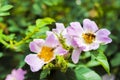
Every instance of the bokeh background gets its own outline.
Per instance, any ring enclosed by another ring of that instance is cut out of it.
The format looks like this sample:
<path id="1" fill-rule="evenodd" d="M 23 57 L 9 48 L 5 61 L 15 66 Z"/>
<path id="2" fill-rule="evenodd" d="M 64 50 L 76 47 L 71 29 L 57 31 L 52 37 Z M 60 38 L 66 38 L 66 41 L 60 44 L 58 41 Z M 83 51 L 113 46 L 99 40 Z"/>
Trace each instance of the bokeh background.
<path id="1" fill-rule="evenodd" d="M 105 54 L 107 56 L 110 66 L 111 74 L 114 75 L 115 79 L 116 80 L 120 80 L 120 0 L 1 0 L 0 4 L 3 5 L 9 4 L 13 6 L 13 8 L 9 10 L 10 14 L 11 15 L 0 17 L 0 64 L 0 80 L 4 80 L 4 79 L 8 73 L 9 74 L 13 68 L 18 68 L 24 66 L 24 69 L 29 68 L 24 62 L 24 57 L 29 53 L 30 53 L 28 46 L 29 43 L 28 42 L 37 36 L 39 38 L 44 38 L 45 36 L 43 35 L 46 30 L 48 30 L 48 28 L 43 29 L 42 35 L 40 32 L 25 42 L 13 49 L 12 49 L 6 44 L 1 40 L 8 41 L 13 40 L 13 37 L 16 41 L 20 41 L 23 37 L 24 38 L 31 26 L 34 26 L 36 19 L 48 17 L 55 19 L 56 22 L 60 22 L 65 24 L 65 26 L 68 26 L 70 22 L 76 21 L 80 21 L 78 22 L 82 23 L 83 19 L 88 18 L 95 21 L 99 27 L 100 28 L 106 28 L 110 30 L 111 32 L 110 38 L 111 37 L 113 41 L 108 46 L 107 44 L 104 48 Z M 39 80 L 37 76 L 39 76 L 39 73 L 33 73 L 30 71 L 27 72 L 30 73 L 26 75 L 32 80 Z M 96 72 L 102 76 L 106 73 L 102 67 L 100 66 L 96 66 L 98 67 L 93 68 Z M 54 24 L 49 26 L 50 29 L 54 27 L 55 27 Z M 2 37 L 3 35 L 3 39 Z"/>

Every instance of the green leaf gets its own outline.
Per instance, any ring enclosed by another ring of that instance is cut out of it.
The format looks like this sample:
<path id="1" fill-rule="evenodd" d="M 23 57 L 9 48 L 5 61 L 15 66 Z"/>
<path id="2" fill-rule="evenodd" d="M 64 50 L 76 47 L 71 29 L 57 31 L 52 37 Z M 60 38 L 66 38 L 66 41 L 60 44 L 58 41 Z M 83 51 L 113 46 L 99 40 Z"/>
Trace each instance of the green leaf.
<path id="1" fill-rule="evenodd" d="M 38 27 L 42 27 L 48 24 L 52 24 L 50 23 L 55 22 L 55 20 L 51 18 L 46 18 L 42 19 L 37 19 L 36 22 L 36 26 Z"/>
<path id="2" fill-rule="evenodd" d="M 101 80 L 100 76 L 98 74 L 92 70 L 86 67 L 82 67 L 78 66 L 75 70 L 75 75 L 76 73 L 77 80 Z"/>
<path id="3" fill-rule="evenodd" d="M 42 71 L 40 75 L 40 80 L 46 78 L 49 73 L 50 75 L 50 70 L 49 69 L 46 69 L 42 70 Z"/>
<path id="4" fill-rule="evenodd" d="M 80 59 L 85 59 L 91 56 L 90 53 L 91 52 L 86 52 L 83 54 L 81 54 Z"/>
<path id="5" fill-rule="evenodd" d="M 110 61 L 112 66 L 115 67 L 120 65 L 120 52 L 118 53 L 116 53 L 115 57 Z"/>
<path id="6" fill-rule="evenodd" d="M 92 55 L 95 59 L 97 61 L 101 64 L 106 71 L 106 73 L 107 71 L 109 75 L 110 71 L 110 70 L 108 62 L 106 57 L 103 52 L 103 51 L 98 50 L 100 51 L 96 52 L 93 52 Z"/>
<path id="7" fill-rule="evenodd" d="M 4 55 L 2 54 L 4 53 L 0 52 L 0 58 Z"/>
<path id="8" fill-rule="evenodd" d="M 40 32 L 38 32 L 31 37 L 33 38 L 45 38 L 46 36 L 46 31 L 49 31 L 49 29 L 46 25 L 45 27 L 43 27 L 38 31 Z"/>
<path id="9" fill-rule="evenodd" d="M 6 5 L 0 8 L 0 12 L 3 12 L 8 10 L 14 7 L 11 5 Z"/>
<path id="10" fill-rule="evenodd" d="M 92 60 L 87 63 L 86 66 L 88 67 L 92 67 L 100 65 L 101 64 L 97 61 L 92 59 Z"/>
<path id="11" fill-rule="evenodd" d="M 72 63 L 68 63 L 68 67 L 72 68 L 75 67 L 76 67 L 76 65 Z"/>
<path id="12" fill-rule="evenodd" d="M 0 16 L 6 16 L 11 14 L 8 12 L 3 12 L 5 13 L 0 13 Z"/>
<path id="13" fill-rule="evenodd" d="M 62 2 L 64 0 L 43 0 L 43 4 L 44 3 L 49 6 L 57 5 L 58 4 Z"/>

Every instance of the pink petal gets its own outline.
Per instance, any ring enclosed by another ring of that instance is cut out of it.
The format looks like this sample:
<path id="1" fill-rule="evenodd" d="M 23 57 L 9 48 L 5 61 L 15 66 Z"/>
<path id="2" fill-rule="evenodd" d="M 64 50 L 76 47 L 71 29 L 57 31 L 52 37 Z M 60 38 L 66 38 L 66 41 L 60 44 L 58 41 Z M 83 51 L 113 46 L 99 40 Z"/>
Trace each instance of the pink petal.
<path id="1" fill-rule="evenodd" d="M 59 43 L 56 37 L 52 34 L 50 36 L 49 34 L 47 38 L 46 39 L 45 44 L 46 46 L 55 48 L 56 47 L 60 44 Z"/>
<path id="2" fill-rule="evenodd" d="M 98 36 L 97 39 L 100 43 L 107 44 L 112 42 L 112 39 L 107 36 L 108 37 L 102 36 Z"/>
<path id="3" fill-rule="evenodd" d="M 64 49 L 60 46 L 61 47 L 57 47 L 54 52 L 56 53 L 54 54 L 62 55 L 67 54 L 68 51 Z"/>
<path id="4" fill-rule="evenodd" d="M 71 25 L 70 26 L 76 30 L 77 34 L 81 34 L 83 32 L 83 28 L 82 28 L 80 23 L 78 22 L 73 22 L 69 24 Z"/>
<path id="5" fill-rule="evenodd" d="M 31 51 L 37 53 L 39 53 L 41 49 L 42 45 L 43 47 L 44 41 L 43 39 L 35 39 L 31 42 L 30 42 L 29 46 Z"/>
<path id="6" fill-rule="evenodd" d="M 83 51 L 86 51 L 95 50 L 99 48 L 99 43 L 97 42 L 95 42 L 91 44 L 84 44 L 84 48 Z"/>
<path id="7" fill-rule="evenodd" d="M 13 69 L 11 73 L 11 74 L 8 75 L 5 80 L 24 80 L 25 76 L 24 76 L 26 73 L 26 71 L 25 71 L 20 68 L 19 69 L 15 70 L 17 69 Z"/>
<path id="8" fill-rule="evenodd" d="M 96 32 L 96 40 L 100 42 L 101 43 L 107 44 L 112 42 L 112 39 L 108 37 L 110 33 L 110 31 L 106 29 L 100 29 L 100 30 Z"/>
<path id="9" fill-rule="evenodd" d="M 101 29 L 96 32 L 96 36 L 108 36 L 111 32 L 109 30 L 105 29 Z"/>
<path id="10" fill-rule="evenodd" d="M 8 75 L 7 76 L 5 80 L 12 80 L 17 79 L 15 77 L 10 74 Z"/>
<path id="11" fill-rule="evenodd" d="M 32 40 L 40 47 L 43 46 L 44 42 L 46 42 L 42 39 L 36 39 Z"/>
<path id="12" fill-rule="evenodd" d="M 61 23 L 56 23 L 56 32 L 59 33 L 63 32 L 65 28 L 63 24 Z"/>
<path id="13" fill-rule="evenodd" d="M 64 37 L 66 38 L 65 42 L 66 40 L 66 45 L 70 46 L 72 41 L 72 39 L 70 35 L 68 34 L 64 35 Z"/>
<path id="14" fill-rule="evenodd" d="M 91 19 L 84 19 L 83 22 L 83 28 L 85 31 L 86 32 L 93 32 L 93 33 L 97 31 L 98 29 L 98 28 L 95 22 L 90 20 Z"/>
<path id="15" fill-rule="evenodd" d="M 67 31 L 69 35 L 74 36 L 78 36 L 82 34 L 83 30 L 79 22 L 72 22 L 71 24 L 70 22 L 70 27 L 67 28 Z"/>
<path id="16" fill-rule="evenodd" d="M 74 49 L 72 55 L 72 60 L 74 63 L 78 63 L 81 51 L 81 50 L 77 48 L 78 49 Z"/>
<path id="17" fill-rule="evenodd" d="M 34 72 L 39 71 L 45 63 L 44 62 L 44 61 L 39 58 L 36 54 L 30 54 L 25 57 L 25 61 L 29 66 L 30 64 L 31 71 Z"/>
<path id="18" fill-rule="evenodd" d="M 81 47 L 81 49 L 84 49 L 84 44 L 81 39 L 83 38 L 75 37 L 74 36 L 72 43 L 72 45 L 77 47 Z"/>
<path id="19" fill-rule="evenodd" d="M 53 35 L 53 32 L 49 31 L 46 31 L 46 35 L 48 36 Z"/>
<path id="20" fill-rule="evenodd" d="M 71 27 L 69 27 L 68 26 L 67 31 L 70 36 L 77 36 L 79 35 L 75 33 L 75 29 Z"/>
<path id="21" fill-rule="evenodd" d="M 90 46 L 90 50 L 95 50 L 99 48 L 99 43 L 92 43 Z"/>
<path id="22" fill-rule="evenodd" d="M 18 80 L 24 80 L 25 77 L 24 76 L 26 73 L 26 71 L 25 71 L 20 68 L 16 70 L 15 68 L 12 72 L 12 76 L 13 76 Z"/>

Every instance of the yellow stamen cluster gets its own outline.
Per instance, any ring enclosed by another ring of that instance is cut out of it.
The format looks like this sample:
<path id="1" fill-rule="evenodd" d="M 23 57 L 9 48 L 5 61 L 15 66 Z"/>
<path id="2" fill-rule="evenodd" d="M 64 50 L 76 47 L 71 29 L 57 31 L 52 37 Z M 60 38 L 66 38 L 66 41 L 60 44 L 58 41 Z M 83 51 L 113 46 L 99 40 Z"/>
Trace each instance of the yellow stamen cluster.
<path id="1" fill-rule="evenodd" d="M 41 60 L 42 58 L 45 62 L 49 62 L 54 56 L 53 50 L 55 49 L 45 46 L 43 46 L 40 53 L 38 53 L 38 56 Z"/>
<path id="2" fill-rule="evenodd" d="M 84 39 L 85 43 L 89 44 L 93 43 L 93 42 L 95 39 L 95 35 L 91 33 L 86 33 L 82 35 L 83 39 Z"/>

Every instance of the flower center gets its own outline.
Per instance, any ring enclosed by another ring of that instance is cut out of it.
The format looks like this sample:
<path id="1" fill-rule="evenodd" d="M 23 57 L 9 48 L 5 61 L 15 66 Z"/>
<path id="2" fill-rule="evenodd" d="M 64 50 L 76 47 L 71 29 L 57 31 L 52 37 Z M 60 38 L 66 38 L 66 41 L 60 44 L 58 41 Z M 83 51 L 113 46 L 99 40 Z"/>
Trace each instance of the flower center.
<path id="1" fill-rule="evenodd" d="M 87 44 L 91 44 L 95 39 L 95 35 L 91 33 L 86 33 L 82 35 L 84 40 Z"/>
<path id="2" fill-rule="evenodd" d="M 54 56 L 53 50 L 55 49 L 45 46 L 43 46 L 40 53 L 38 53 L 38 57 L 42 59 L 46 62 L 49 62 Z"/>

